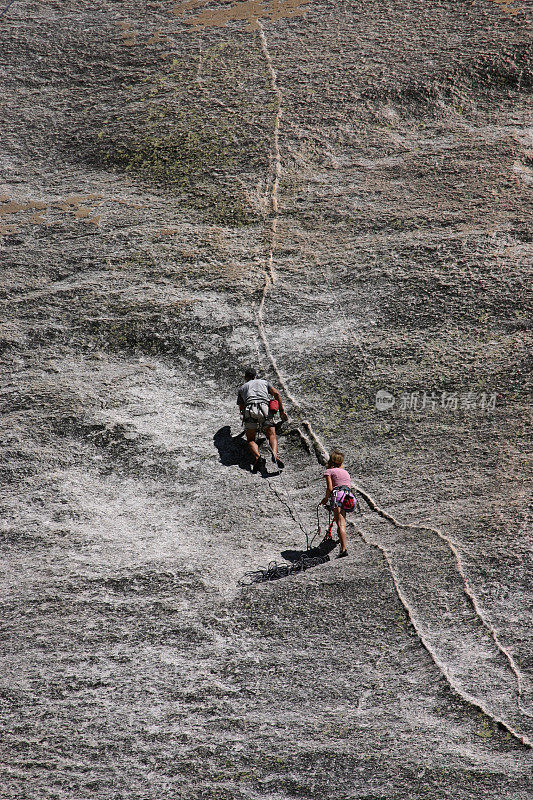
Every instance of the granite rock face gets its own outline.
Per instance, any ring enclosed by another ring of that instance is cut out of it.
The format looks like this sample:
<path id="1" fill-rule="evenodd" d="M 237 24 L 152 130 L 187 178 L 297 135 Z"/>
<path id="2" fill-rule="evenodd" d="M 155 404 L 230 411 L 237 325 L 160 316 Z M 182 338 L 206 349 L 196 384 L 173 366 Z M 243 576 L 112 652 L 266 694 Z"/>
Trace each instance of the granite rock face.
<path id="1" fill-rule="evenodd" d="M 527 799 L 531 792 L 533 690 L 531 529 L 528 508 L 528 279 L 531 268 L 531 190 L 533 174 L 531 31 L 526 3 L 284 1 L 194 2 L 16 2 L 0 18 L 2 102 L 0 196 L 2 427 L 0 468 L 2 477 L 2 797 L 60 800 L 284 800 Z M 316 529 L 316 506 L 323 495 L 323 451 L 341 446 L 362 504 L 348 525 L 348 556 L 268 584 L 239 586 L 242 575 L 300 548 Z M 280 389 L 290 418 L 278 437 L 286 469 L 251 473 L 234 398 L 248 362 Z"/>

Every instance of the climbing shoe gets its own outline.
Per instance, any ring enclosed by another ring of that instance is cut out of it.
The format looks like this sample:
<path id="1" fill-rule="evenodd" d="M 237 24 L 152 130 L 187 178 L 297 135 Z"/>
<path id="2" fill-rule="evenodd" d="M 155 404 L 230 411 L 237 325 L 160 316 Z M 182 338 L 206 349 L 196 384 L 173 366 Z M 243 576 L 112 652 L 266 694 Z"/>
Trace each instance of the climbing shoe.
<path id="1" fill-rule="evenodd" d="M 339 553 L 336 558 L 338 559 L 341 558 L 346 557 L 348 556 L 348 552 L 349 551 L 345 550 Z"/>
<path id="2" fill-rule="evenodd" d="M 272 462 L 276 464 L 277 465 L 279 469 L 284 469 L 285 465 L 284 463 L 279 457 L 277 458 L 272 454 L 271 459 L 272 457 Z"/>
<path id="3" fill-rule="evenodd" d="M 255 462 L 253 466 L 251 471 L 255 474 L 263 470 L 266 466 L 266 461 L 264 457 L 260 456 Z"/>

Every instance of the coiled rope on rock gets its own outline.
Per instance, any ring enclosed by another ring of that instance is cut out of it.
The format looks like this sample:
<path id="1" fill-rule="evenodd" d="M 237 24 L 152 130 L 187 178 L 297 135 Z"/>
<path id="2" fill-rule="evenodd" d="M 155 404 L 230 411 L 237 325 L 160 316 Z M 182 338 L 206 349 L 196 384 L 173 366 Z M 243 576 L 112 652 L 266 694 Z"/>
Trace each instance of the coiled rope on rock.
<path id="1" fill-rule="evenodd" d="M 305 571 L 310 568 L 329 562 L 331 558 L 327 555 L 308 558 L 304 556 L 297 561 L 291 564 L 279 564 L 275 561 L 271 561 L 267 567 L 247 572 L 239 581 L 239 585 L 244 586 L 248 586 L 257 583 L 273 581 L 294 574 Z"/>

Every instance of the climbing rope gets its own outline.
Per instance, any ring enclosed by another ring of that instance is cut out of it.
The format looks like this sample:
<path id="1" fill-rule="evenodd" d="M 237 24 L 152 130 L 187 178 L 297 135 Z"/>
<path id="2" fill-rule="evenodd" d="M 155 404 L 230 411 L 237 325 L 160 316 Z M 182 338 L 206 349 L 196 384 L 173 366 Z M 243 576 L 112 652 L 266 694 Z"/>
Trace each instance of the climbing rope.
<path id="1" fill-rule="evenodd" d="M 315 533 L 310 540 L 306 533 L 306 540 L 307 550 L 310 550 L 316 537 L 321 535 L 320 519 L 319 512 L 321 504 L 322 503 L 318 503 L 316 509 L 317 525 L 317 529 Z M 329 509 L 328 522 L 328 529 L 327 527 L 326 537 L 332 536 L 331 535 L 333 524 L 331 509 Z"/>
<path id="2" fill-rule="evenodd" d="M 5 14 L 10 7 L 15 1 L 16 0 L 11 0 L 7 5 L 0 13 L 0 18 Z"/>
<path id="3" fill-rule="evenodd" d="M 330 561 L 329 555 L 308 558 L 304 556 L 297 561 L 291 564 L 279 564 L 272 560 L 267 567 L 247 572 L 239 582 L 240 586 L 249 586 L 256 583 L 268 582 L 289 576 Z"/>
<path id="4" fill-rule="evenodd" d="M 318 504 L 316 512 L 317 516 L 317 530 L 310 540 L 309 535 L 302 522 L 300 516 L 291 500 L 287 487 L 283 478 L 283 470 L 279 469 L 278 473 L 268 478 L 268 486 L 286 507 L 293 521 L 297 523 L 306 539 L 306 552 L 301 554 L 300 558 L 289 564 L 283 563 L 279 564 L 275 561 L 271 561 L 268 566 L 247 572 L 238 582 L 240 586 L 249 586 L 256 583 L 270 582 L 276 580 L 305 571 L 310 568 L 329 562 L 330 558 L 328 553 L 335 548 L 337 544 L 331 536 L 332 523 L 331 509 L 329 514 L 328 529 L 323 542 L 319 546 L 312 548 L 312 543 L 321 532 L 319 513 L 320 504 Z M 285 495 L 284 499 L 271 481 L 271 477 L 279 477 L 281 486 Z M 272 449 L 268 443 L 271 454 L 274 456 Z"/>
<path id="5" fill-rule="evenodd" d="M 271 477 L 279 477 L 282 488 L 286 497 L 286 501 L 285 501 L 292 519 L 296 522 L 305 536 L 307 542 L 308 535 L 306 530 L 301 521 L 301 518 L 292 502 L 283 477 L 283 470 L 279 468 L 278 474 Z M 268 480 L 269 485 L 277 495 L 276 488 L 272 486 L 270 477 Z M 269 448 L 273 456 L 273 452 L 269 443 Z"/>

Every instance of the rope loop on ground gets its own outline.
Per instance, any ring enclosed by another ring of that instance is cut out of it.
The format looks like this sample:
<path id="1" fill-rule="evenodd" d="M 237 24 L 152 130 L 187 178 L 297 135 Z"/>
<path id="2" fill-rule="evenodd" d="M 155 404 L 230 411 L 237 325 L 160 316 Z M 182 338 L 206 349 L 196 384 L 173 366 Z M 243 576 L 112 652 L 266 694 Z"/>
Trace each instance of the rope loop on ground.
<path id="1" fill-rule="evenodd" d="M 326 563 L 330 561 L 330 557 L 326 555 L 308 558 L 304 557 L 299 560 L 291 564 L 279 564 L 275 561 L 271 561 L 267 567 L 247 572 L 239 582 L 239 586 L 249 586 L 256 583 L 268 582 L 287 577 L 290 575 L 305 571 L 310 568 Z"/>

